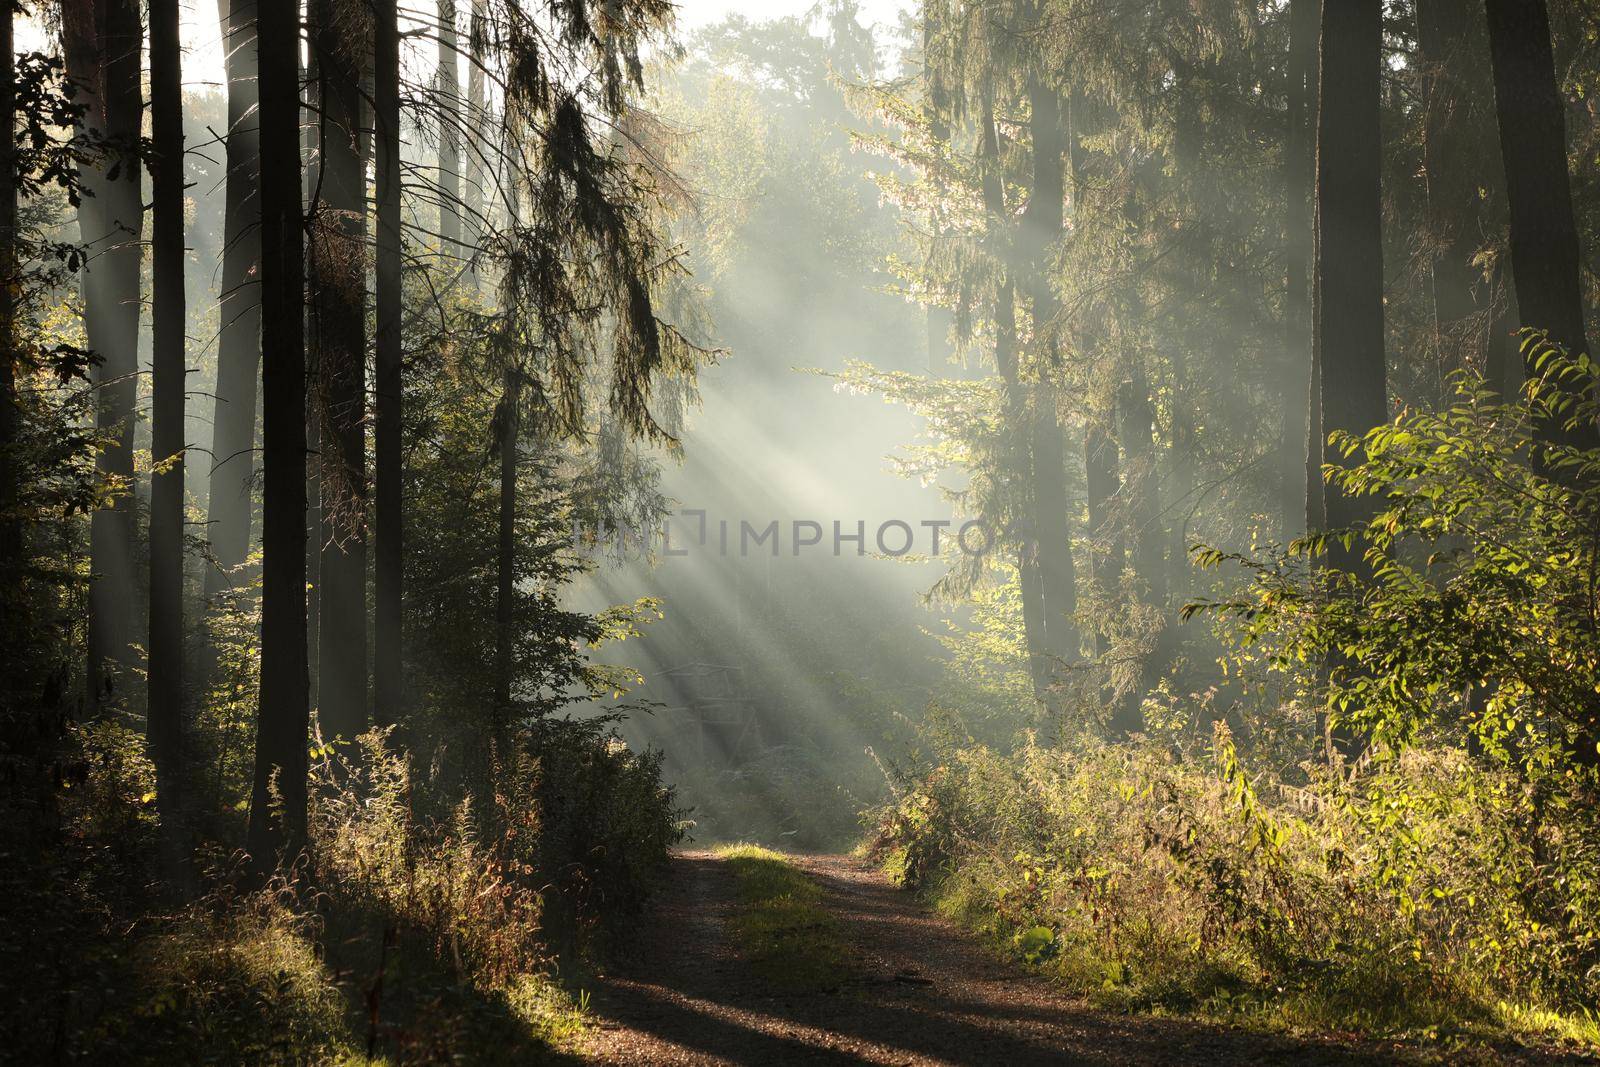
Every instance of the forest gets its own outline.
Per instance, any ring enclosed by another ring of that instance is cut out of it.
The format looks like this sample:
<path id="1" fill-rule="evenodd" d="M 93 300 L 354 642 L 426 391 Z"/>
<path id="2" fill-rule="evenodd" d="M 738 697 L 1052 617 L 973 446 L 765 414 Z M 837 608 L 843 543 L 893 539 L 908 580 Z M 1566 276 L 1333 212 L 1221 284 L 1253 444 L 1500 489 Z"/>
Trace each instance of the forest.
<path id="1" fill-rule="evenodd" d="M 1600 1060 L 1600 369 L 1587 352 L 1600 307 L 1600 6 L 1577 0 L 220 0 L 9 0 L 0 31 L 0 427 L 0 1064 L 1571 1063 Z"/>

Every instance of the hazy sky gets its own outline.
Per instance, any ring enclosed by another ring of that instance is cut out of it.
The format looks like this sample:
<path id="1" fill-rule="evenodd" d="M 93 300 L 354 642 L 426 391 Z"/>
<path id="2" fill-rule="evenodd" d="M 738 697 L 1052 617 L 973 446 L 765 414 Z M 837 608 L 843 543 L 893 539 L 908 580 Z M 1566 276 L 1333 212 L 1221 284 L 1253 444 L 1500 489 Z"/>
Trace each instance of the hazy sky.
<path id="1" fill-rule="evenodd" d="M 184 81 L 186 85 L 222 84 L 222 57 L 215 0 L 184 0 L 182 5 L 184 57 Z M 741 14 L 753 21 L 803 14 L 815 6 L 818 0 L 679 0 L 679 30 L 689 31 L 714 23 L 731 14 Z M 898 21 L 899 13 L 914 6 L 916 0 L 860 0 L 860 21 L 864 24 L 882 23 L 891 26 Z M 20 50 L 45 49 L 43 35 L 29 18 L 19 28 L 17 45 Z M 427 0 L 401 0 L 402 12 L 433 8 Z M 470 5 L 460 2 L 457 7 L 464 12 Z"/>
<path id="2" fill-rule="evenodd" d="M 801 14 L 816 5 L 816 0 L 679 0 L 680 24 L 686 28 L 693 28 L 717 21 L 730 14 L 742 14 L 753 21 Z M 891 24 L 897 21 L 899 12 L 912 8 L 914 0 L 860 0 L 860 20 L 865 24 L 879 22 Z"/>

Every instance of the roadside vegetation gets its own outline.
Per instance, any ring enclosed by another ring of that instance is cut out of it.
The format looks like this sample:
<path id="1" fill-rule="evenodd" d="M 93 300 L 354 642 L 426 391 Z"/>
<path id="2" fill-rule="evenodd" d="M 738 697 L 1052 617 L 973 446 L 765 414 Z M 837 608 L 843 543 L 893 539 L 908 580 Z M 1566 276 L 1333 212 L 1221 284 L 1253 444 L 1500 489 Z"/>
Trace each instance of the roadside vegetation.
<path id="1" fill-rule="evenodd" d="M 1362 461 L 1331 476 L 1381 501 L 1381 512 L 1349 535 L 1373 577 L 1361 583 L 1321 566 L 1330 541 L 1319 536 L 1247 558 L 1196 548 L 1197 562 L 1220 570 L 1217 598 L 1198 598 L 1186 615 L 1215 626 L 1220 675 L 1205 691 L 1146 694 L 1141 732 L 1115 741 L 1084 725 L 1115 713 L 1082 691 L 1064 696 L 1064 719 L 1025 730 L 1014 745 L 995 738 L 992 704 L 947 705 L 931 714 L 918 759 L 897 772 L 871 847 L 890 872 L 1011 954 L 1105 1005 L 1133 1011 L 1179 1012 L 1298 1030 L 1333 1029 L 1471 1043 L 1512 1039 L 1600 1050 L 1600 868 L 1592 707 L 1600 656 L 1584 588 L 1594 570 L 1600 451 L 1552 448 L 1542 469 L 1528 465 L 1529 428 L 1550 417 L 1561 383 L 1593 372 L 1547 351 L 1544 372 L 1515 403 L 1503 403 L 1469 379 L 1446 414 L 1409 414 L 1348 444 Z M 1022 671 L 1024 652 L 991 642 L 957 670 Z M 1020 621 L 1001 603 L 987 632 L 1020 635 Z M 1340 751 L 1352 736 L 1365 739 L 1357 760 Z M 1593 401 L 1578 402 L 1576 418 L 1593 417 Z"/>

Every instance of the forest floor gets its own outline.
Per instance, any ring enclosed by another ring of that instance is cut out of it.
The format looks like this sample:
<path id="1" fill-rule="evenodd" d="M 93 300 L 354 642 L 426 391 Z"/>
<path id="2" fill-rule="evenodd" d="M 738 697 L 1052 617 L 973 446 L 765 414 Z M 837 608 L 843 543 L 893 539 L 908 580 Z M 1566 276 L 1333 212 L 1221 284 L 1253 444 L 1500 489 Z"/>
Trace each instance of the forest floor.
<path id="1" fill-rule="evenodd" d="M 1107 1013 L 1062 992 L 1045 978 L 1008 963 L 860 860 L 845 856 L 786 856 L 817 883 L 830 930 L 846 946 L 835 981 L 799 991 L 748 959 L 734 931 L 745 904 L 733 866 L 722 854 L 696 850 L 677 853 L 671 876 L 640 923 L 631 953 L 594 981 L 592 1006 L 596 1022 L 583 1051 L 592 1062 L 612 1064 L 1192 1064 L 1258 1063 L 1353 1064 L 1408 1062 L 1501 1062 L 1501 1054 L 1481 1049 L 1475 1055 L 1337 1035 L 1304 1038 L 1234 1029 L 1201 1021 Z M 1511 1058 L 1550 1061 L 1520 1051 Z"/>

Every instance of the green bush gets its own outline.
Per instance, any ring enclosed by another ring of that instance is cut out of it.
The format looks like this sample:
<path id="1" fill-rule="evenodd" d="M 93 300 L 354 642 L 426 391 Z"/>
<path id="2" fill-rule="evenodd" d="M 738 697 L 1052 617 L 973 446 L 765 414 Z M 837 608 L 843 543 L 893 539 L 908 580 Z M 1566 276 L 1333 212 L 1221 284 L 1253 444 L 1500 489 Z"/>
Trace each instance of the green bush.
<path id="1" fill-rule="evenodd" d="M 920 757 L 894 776 L 895 799 L 879 816 L 875 849 L 887 867 L 1017 954 L 1110 1003 L 1391 1033 L 1553 1034 L 1600 1046 L 1600 784 L 1594 764 L 1600 725 L 1600 452 L 1547 443 L 1551 426 L 1596 419 L 1595 367 L 1531 339 L 1540 374 L 1511 402 L 1462 377 L 1455 404 L 1438 413 L 1408 411 L 1362 438 L 1336 437 L 1346 462 L 1325 472 L 1341 491 L 1372 499 L 1373 519 L 1358 528 L 1318 533 L 1280 552 L 1245 555 L 1199 549 L 1198 562 L 1244 578 L 1238 594 L 1185 609 L 1188 616 L 1210 611 L 1227 646 L 1221 679 L 1190 694 L 1164 686 L 1144 695 L 1145 733 L 1121 744 L 1095 740 L 1103 708 L 1068 705 L 1049 748 L 1028 737 L 1009 749 L 967 695 L 956 709 L 932 709 L 919 738 Z M 1019 660 L 1012 640 L 997 654 L 990 624 L 953 661 L 966 680 Z M 1015 703 L 1002 687 L 996 705 Z"/>

